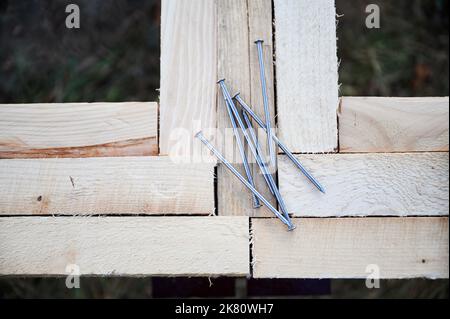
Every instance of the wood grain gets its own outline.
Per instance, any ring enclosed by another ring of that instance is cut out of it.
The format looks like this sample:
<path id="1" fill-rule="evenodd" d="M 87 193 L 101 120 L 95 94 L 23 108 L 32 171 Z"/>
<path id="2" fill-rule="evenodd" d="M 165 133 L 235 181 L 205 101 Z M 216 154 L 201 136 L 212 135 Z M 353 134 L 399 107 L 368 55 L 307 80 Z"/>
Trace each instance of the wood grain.
<path id="1" fill-rule="evenodd" d="M 339 102 L 338 97 L 338 66 L 336 50 L 336 14 L 334 0 L 274 0 L 275 14 L 276 57 L 277 81 L 278 136 L 288 147 L 293 153 L 309 153 L 334 152 L 337 148 L 337 110 Z"/>
<path id="2" fill-rule="evenodd" d="M 249 251 L 248 218 L 244 217 L 146 217 L 56 217 L 14 217 L 0 219 L 0 275 L 69 275 L 66 271 L 67 265 L 77 265 L 81 275 L 146 276 L 170 276 L 174 275 L 193 276 L 245 276 L 249 274 Z"/>
<path id="3" fill-rule="evenodd" d="M 216 12 L 215 2 L 208 0 L 163 0 L 162 4 L 161 57 L 160 135 L 160 155 L 190 156 L 190 149 L 182 146 L 186 144 L 192 144 L 192 138 L 198 130 L 216 128 L 216 95 L 217 67 Z"/>
<path id="4" fill-rule="evenodd" d="M 448 218 L 346 218 L 344 219 L 298 219 L 294 221 L 298 228 L 292 232 L 287 232 L 279 221 L 272 219 L 256 219 L 252 220 L 253 248 L 252 253 L 254 261 L 253 273 L 255 278 L 366 278 L 370 273 L 369 265 L 377 265 L 380 278 L 390 279 L 420 277 L 435 278 L 449 278 L 449 231 Z"/>
<path id="5" fill-rule="evenodd" d="M 250 79 L 249 54 L 248 9 L 247 0 L 216 0 L 218 23 L 218 75 L 219 79 L 225 78 L 227 85 L 232 92 L 239 91 L 244 99 L 249 100 L 251 93 Z M 251 193 L 220 163 L 217 170 L 218 182 L 218 214 L 223 215 L 240 215 L 251 216 L 253 212 Z M 219 149 L 229 161 L 233 163 L 242 176 L 246 176 L 232 130 L 230 128 L 232 127 L 220 89 L 217 96 L 217 126 L 222 138 L 218 143 Z"/>
<path id="6" fill-rule="evenodd" d="M 405 98 L 365 97 L 344 97 L 341 103 L 339 119 L 339 130 L 340 152 L 405 152 L 428 151 L 449 151 L 449 97 Z"/>
<path id="7" fill-rule="evenodd" d="M 273 31 L 272 0 L 248 0 L 248 7 L 249 26 L 250 78 L 250 99 L 252 110 L 258 114 L 260 118 L 265 119 L 263 99 L 260 76 L 260 69 L 257 48 L 254 42 L 260 39 L 264 41 L 263 50 L 264 48 L 264 60 L 268 95 L 269 99 L 269 110 L 271 117 L 272 127 L 276 127 L 276 116 L 274 93 L 274 64 Z M 260 193 L 276 207 L 277 203 L 274 197 L 269 190 L 258 165 L 254 162 L 253 167 L 253 175 L 256 187 Z M 253 125 L 258 135 L 258 139 L 263 152 L 266 156 L 266 162 L 269 163 L 270 157 L 268 156 L 267 135 L 258 125 L 254 120 Z M 254 210 L 251 216 L 258 217 L 272 217 L 273 213 L 264 206 L 259 209 Z"/>
<path id="8" fill-rule="evenodd" d="M 448 215 L 449 207 L 449 153 L 424 153 L 402 154 L 362 154 L 308 155 L 298 156 L 299 160 L 311 171 L 324 186 L 327 194 L 321 194 L 301 174 L 295 166 L 284 156 L 279 156 L 279 168 L 280 190 L 285 200 L 289 211 L 297 216 L 327 217 L 328 216 L 427 216 Z"/>
<path id="9" fill-rule="evenodd" d="M 176 164 L 164 157 L 124 157 L 120 158 L 58 159 L 0 160 L 0 215 L 27 215 L 31 214 L 42 215 L 60 214 L 64 215 L 83 214 L 199 214 L 208 215 L 214 213 L 214 164 Z"/>
<path id="10" fill-rule="evenodd" d="M 6 104 L 0 105 L 0 158 L 34 158 L 57 157 L 82 157 L 158 155 L 157 136 L 157 103 L 130 103 L 87 103 L 23 104 Z"/>
<path id="11" fill-rule="evenodd" d="M 270 0 L 228 0 L 217 2 L 218 10 L 218 33 L 219 61 L 218 70 L 219 78 L 225 78 L 232 93 L 239 91 L 243 99 L 247 101 L 260 116 L 264 118 L 258 58 L 255 41 L 261 39 L 265 41 L 264 46 L 267 82 L 270 101 L 270 107 L 273 123 L 275 123 L 275 109 L 273 101 L 274 90 L 273 81 L 272 11 L 272 4 Z M 253 209 L 251 199 L 251 195 L 245 187 L 220 164 L 218 171 L 218 210 L 220 215 L 242 215 L 263 217 L 274 215 L 264 207 Z M 219 144 L 226 157 L 234 162 L 241 174 L 245 176 L 241 158 L 232 134 L 230 121 L 221 92 L 218 92 L 218 126 L 222 139 Z M 257 189 L 269 200 L 275 205 L 275 201 L 271 195 L 262 176 L 259 168 L 248 149 L 248 156 L 252 169 L 254 181 Z M 261 131 L 259 135 L 260 142 L 264 150 L 266 149 L 265 133 Z M 258 128 L 256 122 L 253 127 Z"/>

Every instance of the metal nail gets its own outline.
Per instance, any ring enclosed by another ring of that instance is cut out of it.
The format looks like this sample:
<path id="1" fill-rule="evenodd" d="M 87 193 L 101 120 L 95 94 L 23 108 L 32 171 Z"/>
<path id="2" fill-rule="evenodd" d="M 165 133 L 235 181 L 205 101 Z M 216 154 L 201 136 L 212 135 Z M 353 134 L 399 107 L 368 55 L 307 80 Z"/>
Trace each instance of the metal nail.
<path id="1" fill-rule="evenodd" d="M 239 150 L 241 157 L 243 161 L 244 168 L 249 182 L 253 187 L 255 187 L 253 179 L 248 161 L 245 151 L 244 146 L 239 134 L 238 128 L 229 105 L 229 102 L 225 94 L 223 94 L 227 109 L 228 115 L 229 115 L 233 130 Z M 259 200 L 253 193 L 252 195 L 253 208 L 257 209 L 261 207 Z M 218 80 L 218 84 L 222 86 L 225 80 L 223 79 L 219 81 Z"/>
<path id="2" fill-rule="evenodd" d="M 292 224 L 288 222 L 280 212 L 275 208 L 245 179 L 224 157 L 204 136 L 201 131 L 194 136 L 197 138 L 228 168 L 257 198 L 263 202 L 266 207 L 270 210 L 285 224 L 289 227 L 289 230 L 293 230 L 296 228 Z"/>
<path id="3" fill-rule="evenodd" d="M 308 171 L 298 160 L 282 142 L 274 135 L 272 135 L 273 140 L 274 140 L 288 157 L 301 171 L 322 193 L 325 193 L 325 189 Z M 265 126 L 262 120 L 258 116 L 245 102 L 241 97 L 239 93 L 238 93 L 233 97 L 258 124 L 262 129 L 266 130 Z"/>
<path id="4" fill-rule="evenodd" d="M 272 166 L 272 167 L 276 167 L 276 157 L 274 145 L 272 138 L 273 133 L 272 132 L 270 113 L 269 106 L 269 102 L 267 90 L 267 85 L 266 81 L 264 60 L 263 51 L 263 46 L 264 40 L 258 40 L 254 42 L 257 46 L 259 63 L 260 71 L 260 76 L 262 91 L 265 116 L 267 133 L 267 139 L 269 154 Z"/>
<path id="5" fill-rule="evenodd" d="M 263 166 L 261 168 L 263 171 L 263 176 L 265 176 L 266 181 L 268 184 L 270 190 L 275 196 L 282 212 L 283 212 L 288 220 L 290 220 L 288 212 L 287 207 L 276 184 L 272 175 L 268 171 L 267 167 L 263 161 L 261 157 L 256 160 L 261 162 Z M 243 113 L 244 119 L 246 116 L 246 120 L 249 130 L 250 134 L 254 136 L 256 141 L 255 146 L 256 144 L 256 151 L 260 154 L 253 155 L 258 156 L 262 153 L 260 145 L 256 138 L 256 134 L 252 125 L 244 109 Z"/>
<path id="6" fill-rule="evenodd" d="M 247 141 L 251 151 L 257 162 L 263 174 L 266 175 L 268 181 L 271 185 L 271 187 L 283 213 L 284 213 L 286 219 L 290 222 L 290 218 L 285 204 L 275 182 L 266 165 L 259 156 L 255 148 L 247 131 L 241 119 L 238 111 L 223 80 L 220 83 L 224 96 L 227 101 L 243 133 L 243 134 Z"/>
<path id="7" fill-rule="evenodd" d="M 262 154 L 259 143 L 257 137 L 250 120 L 246 111 L 242 109 L 242 115 L 246 124 L 248 130 L 255 146 L 256 146 L 256 150 L 260 159 L 261 160 L 262 160 L 261 155 Z M 268 178 L 264 173 L 263 176 L 273 196 L 274 192 L 272 188 L 272 184 L 269 182 Z"/>

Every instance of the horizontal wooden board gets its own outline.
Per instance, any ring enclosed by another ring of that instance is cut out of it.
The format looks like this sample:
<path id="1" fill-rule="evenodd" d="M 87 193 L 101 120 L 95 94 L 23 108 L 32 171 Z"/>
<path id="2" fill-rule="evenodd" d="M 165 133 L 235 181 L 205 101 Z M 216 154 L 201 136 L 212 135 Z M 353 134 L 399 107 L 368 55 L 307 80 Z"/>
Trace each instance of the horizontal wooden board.
<path id="1" fill-rule="evenodd" d="M 59 214 L 214 214 L 214 164 L 176 164 L 166 157 L 119 157 L 121 158 L 51 159 L 12 159 L 0 160 L 0 215 L 21 215 L 36 214 L 40 215 Z"/>
<path id="2" fill-rule="evenodd" d="M 0 275 L 67 275 L 66 269 L 67 265 L 77 265 L 81 275 L 142 275 L 165 276 L 177 275 L 196 276 L 244 276 L 249 274 L 249 223 L 246 217 L 76 217 L 13 217 L 0 219 Z"/>
<path id="3" fill-rule="evenodd" d="M 365 97 L 344 97 L 341 103 L 339 119 L 339 130 L 340 152 L 404 152 L 427 151 L 449 151 L 449 97 L 405 98 Z"/>
<path id="4" fill-rule="evenodd" d="M 298 228 L 292 232 L 287 232 L 281 223 L 274 219 L 252 219 L 253 249 L 252 253 L 254 262 L 253 272 L 255 278 L 365 278 L 375 270 L 379 270 L 380 278 L 390 279 L 419 277 L 436 278 L 449 278 L 449 237 L 448 218 L 440 217 L 418 218 L 395 218 L 386 218 L 295 219 L 294 222 Z"/>
<path id="5" fill-rule="evenodd" d="M 449 153 L 394 153 L 392 154 L 340 154 L 318 155 L 301 155 L 297 157 L 326 188 L 326 194 L 319 193 L 314 187 L 299 171 L 286 156 L 279 156 L 279 174 L 280 190 L 286 202 L 289 212 L 297 216 L 323 217 L 338 216 L 423 216 L 449 215 Z"/>
<path id="6" fill-rule="evenodd" d="M 278 135 L 293 153 L 312 153 L 333 152 L 337 151 L 338 143 L 337 120 L 337 112 L 339 104 L 338 85 L 338 67 L 336 37 L 336 13 L 334 0 L 274 0 L 276 56 L 276 75 Z"/>
<path id="7" fill-rule="evenodd" d="M 157 103 L 96 103 L 12 104 L 0 105 L 0 158 L 34 158 L 57 157 L 86 157 L 158 155 L 157 132 Z"/>

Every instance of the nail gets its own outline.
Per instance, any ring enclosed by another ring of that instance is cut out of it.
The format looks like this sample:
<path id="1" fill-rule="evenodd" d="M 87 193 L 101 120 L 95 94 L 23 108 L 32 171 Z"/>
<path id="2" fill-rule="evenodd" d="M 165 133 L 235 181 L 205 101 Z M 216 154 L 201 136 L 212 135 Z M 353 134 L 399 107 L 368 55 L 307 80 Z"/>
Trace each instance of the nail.
<path id="1" fill-rule="evenodd" d="M 259 160 L 262 164 L 264 167 L 261 169 L 266 173 L 262 175 L 265 176 L 266 181 L 268 184 L 270 190 L 275 196 L 282 212 L 283 212 L 288 220 L 290 220 L 287 208 L 285 203 L 273 178 L 273 177 L 268 171 L 267 167 L 261 158 L 260 156 L 257 160 L 258 161 Z M 243 116 L 247 118 L 246 122 L 247 122 L 250 131 L 252 135 L 256 138 L 256 134 L 254 131 L 253 126 L 248 118 L 248 117 L 246 113 L 244 109 L 243 112 Z M 260 153 L 261 155 L 261 148 L 258 141 L 256 140 L 256 151 Z"/>
<path id="2" fill-rule="evenodd" d="M 292 224 L 288 222 L 280 212 L 275 208 L 245 179 L 224 157 L 203 135 L 201 131 L 194 136 L 197 138 L 226 166 L 241 182 L 243 184 L 257 197 L 263 202 L 265 206 L 275 214 L 282 222 L 288 226 L 289 230 L 293 230 L 296 228 Z"/>
<path id="3" fill-rule="evenodd" d="M 269 182 L 282 211 L 284 214 L 286 219 L 290 222 L 290 217 L 283 199 L 272 176 L 269 172 L 268 168 L 258 155 L 258 154 L 244 125 L 237 109 L 225 84 L 223 80 L 220 84 L 223 94 L 229 105 L 243 133 L 243 134 L 247 141 L 251 151 L 259 166 L 263 174 L 266 175 L 268 182 Z"/>
<path id="4" fill-rule="evenodd" d="M 242 109 L 242 115 L 243 117 L 251 137 L 252 137 L 253 142 L 256 147 L 256 150 L 261 161 L 262 161 L 261 154 L 262 154 L 259 143 L 257 137 L 250 120 L 246 111 Z M 272 188 L 272 184 L 269 182 L 268 178 L 264 173 L 263 176 L 273 196 L 274 192 Z"/>
<path id="5" fill-rule="evenodd" d="M 270 112 L 269 107 L 269 103 L 267 89 L 267 85 L 266 81 L 264 60 L 263 51 L 263 46 L 264 40 L 258 40 L 254 42 L 257 46 L 259 63 L 260 71 L 260 77 L 262 90 L 264 109 L 266 123 L 267 135 L 267 139 L 269 154 L 272 166 L 272 167 L 276 167 L 276 157 L 273 140 L 272 139 L 272 132 Z"/>
<path id="6" fill-rule="evenodd" d="M 224 93 L 224 97 L 228 113 L 232 126 L 234 134 L 239 150 L 241 157 L 243 161 L 244 168 L 249 182 L 253 187 L 255 187 L 253 179 L 248 161 L 242 141 L 239 134 L 238 128 L 229 105 L 229 102 L 227 98 Z M 261 205 L 257 197 L 252 193 L 252 198 L 253 208 L 257 209 L 261 207 Z M 220 86 L 224 85 L 224 79 L 217 82 Z"/>
<path id="7" fill-rule="evenodd" d="M 274 135 L 271 135 L 273 139 L 288 157 L 301 171 L 320 191 L 325 194 L 325 189 L 308 171 L 281 141 Z M 258 124 L 262 129 L 266 130 L 265 126 L 262 120 L 258 116 L 243 100 L 240 96 L 240 93 L 238 93 L 233 97 L 243 108 Z"/>

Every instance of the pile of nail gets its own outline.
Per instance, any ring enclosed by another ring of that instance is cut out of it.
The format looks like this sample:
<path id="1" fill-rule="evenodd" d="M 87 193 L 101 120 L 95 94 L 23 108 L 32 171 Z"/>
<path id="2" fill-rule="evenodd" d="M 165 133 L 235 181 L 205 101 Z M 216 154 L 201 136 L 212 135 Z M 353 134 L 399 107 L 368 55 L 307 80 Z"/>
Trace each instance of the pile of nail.
<path id="1" fill-rule="evenodd" d="M 251 121 L 249 115 L 267 134 L 268 149 L 270 160 L 270 164 L 275 168 L 277 149 L 278 146 L 299 169 L 320 191 L 324 193 L 324 189 L 316 179 L 312 176 L 292 153 L 272 132 L 271 117 L 269 110 L 269 104 L 263 56 L 263 40 L 256 41 L 259 61 L 261 83 L 265 116 L 265 123 L 241 97 L 239 93 L 232 97 L 223 79 L 218 82 L 220 86 L 233 129 L 234 135 L 243 163 L 247 178 L 243 177 L 236 169 L 204 136 L 201 131 L 195 135 L 252 193 L 254 209 L 261 207 L 261 202 L 283 222 L 287 227 L 290 232 L 295 229 L 284 201 L 273 177 L 269 170 L 268 164 L 263 159 L 263 153 Z M 275 197 L 281 211 L 280 213 L 255 187 L 248 160 L 245 151 L 243 142 L 240 136 L 239 127 L 243 135 L 272 195 Z M 237 105 L 241 105 L 241 114 L 238 110 Z"/>

